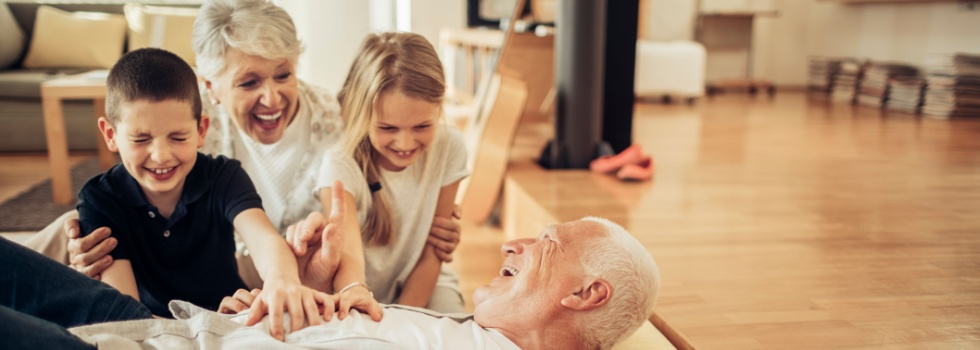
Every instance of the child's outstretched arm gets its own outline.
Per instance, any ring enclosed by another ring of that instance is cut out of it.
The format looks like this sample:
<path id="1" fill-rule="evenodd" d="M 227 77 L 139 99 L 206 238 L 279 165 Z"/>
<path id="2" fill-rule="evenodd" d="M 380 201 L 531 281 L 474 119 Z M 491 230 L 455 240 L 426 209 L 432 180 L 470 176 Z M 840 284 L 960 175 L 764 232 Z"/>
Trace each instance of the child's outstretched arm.
<path id="1" fill-rule="evenodd" d="M 432 244 L 426 244 L 418 262 L 407 279 L 397 302 L 399 304 L 425 308 L 428 305 L 440 273 L 442 261 L 436 254 Z M 451 218 L 455 206 L 454 202 L 459 185 L 459 181 L 441 188 L 436 208 L 435 217 Z"/>
<path id="2" fill-rule="evenodd" d="M 270 334 L 280 340 L 284 340 L 283 315 L 286 310 L 290 312 L 291 330 L 295 331 L 304 328 L 304 318 L 310 326 L 320 324 L 320 311 L 317 304 L 332 304 L 328 295 L 304 286 L 300 283 L 295 257 L 282 237 L 277 233 L 263 210 L 258 208 L 252 208 L 242 212 L 235 217 L 233 224 L 242 237 L 251 252 L 257 269 L 264 282 L 262 290 L 251 305 L 251 312 L 246 325 L 255 325 L 267 312 L 270 316 Z"/>
<path id="3" fill-rule="evenodd" d="M 366 279 L 363 248 L 358 223 L 356 210 L 348 210 L 348 208 L 356 208 L 355 201 L 351 194 L 343 190 L 343 184 L 339 181 L 335 181 L 332 187 L 325 187 L 320 189 L 320 197 L 324 212 L 329 215 L 329 224 L 342 230 L 343 241 L 339 264 L 333 277 L 332 288 L 334 293 L 339 293 L 340 300 L 337 308 L 338 318 L 344 319 L 352 307 L 368 314 L 374 321 L 380 321 L 383 314 L 382 310 L 365 283 Z M 294 243 L 294 251 L 298 256 L 301 251 L 298 244 Z M 304 225 L 314 227 L 319 225 Z"/>

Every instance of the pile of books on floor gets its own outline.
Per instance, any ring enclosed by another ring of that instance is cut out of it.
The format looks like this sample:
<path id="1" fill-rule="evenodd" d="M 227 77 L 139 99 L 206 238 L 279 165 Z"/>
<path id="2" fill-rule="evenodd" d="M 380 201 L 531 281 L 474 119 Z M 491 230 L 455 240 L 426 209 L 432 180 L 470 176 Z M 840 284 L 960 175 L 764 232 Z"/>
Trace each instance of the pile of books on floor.
<path id="1" fill-rule="evenodd" d="M 843 102 L 854 103 L 860 82 L 864 73 L 864 62 L 856 59 L 845 59 L 840 62 L 840 68 L 835 76 L 833 80 L 833 85 L 831 89 L 831 100 Z"/>
<path id="2" fill-rule="evenodd" d="M 808 94 L 811 99 L 822 101 L 826 101 L 830 99 L 833 86 L 836 77 L 841 67 L 841 59 L 836 58 L 813 56 L 809 62 Z"/>
<path id="3" fill-rule="evenodd" d="M 919 72 L 915 66 L 905 64 L 897 63 L 874 62 L 869 65 L 860 84 L 859 94 L 857 100 L 859 104 L 876 108 L 884 108 L 889 98 L 889 81 L 893 79 L 904 79 L 917 77 Z"/>
<path id="4" fill-rule="evenodd" d="M 925 79 L 918 77 L 896 77 L 888 80 L 888 98 L 886 104 L 886 109 L 914 114 L 918 114 L 922 105 L 925 83 Z"/>
<path id="5" fill-rule="evenodd" d="M 927 83 L 922 113 L 929 116 L 942 118 L 957 117 L 980 117 L 980 54 L 944 54 L 928 56 L 926 61 L 928 74 Z"/>

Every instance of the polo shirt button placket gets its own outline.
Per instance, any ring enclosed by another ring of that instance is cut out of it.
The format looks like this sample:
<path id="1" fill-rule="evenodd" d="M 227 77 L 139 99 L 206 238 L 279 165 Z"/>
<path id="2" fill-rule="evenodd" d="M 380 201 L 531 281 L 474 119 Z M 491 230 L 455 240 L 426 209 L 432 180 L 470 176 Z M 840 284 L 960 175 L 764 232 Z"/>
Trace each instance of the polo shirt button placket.
<path id="1" fill-rule="evenodd" d="M 148 216 L 151 218 L 155 218 L 156 215 L 155 214 L 153 211 L 148 211 Z"/>
<path id="2" fill-rule="evenodd" d="M 167 230 L 163 232 L 163 237 L 167 238 L 170 237 L 171 234 L 169 230 Z"/>

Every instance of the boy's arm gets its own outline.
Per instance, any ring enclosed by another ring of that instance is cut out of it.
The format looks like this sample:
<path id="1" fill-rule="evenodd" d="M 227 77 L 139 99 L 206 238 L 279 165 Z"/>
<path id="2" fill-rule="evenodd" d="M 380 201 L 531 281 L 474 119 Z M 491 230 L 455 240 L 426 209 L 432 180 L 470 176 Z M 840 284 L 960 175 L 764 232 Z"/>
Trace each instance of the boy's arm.
<path id="1" fill-rule="evenodd" d="M 258 322 L 268 310 L 270 317 L 270 334 L 280 340 L 284 340 L 283 317 L 284 309 L 291 313 L 291 330 L 296 331 L 304 327 L 304 319 L 311 325 L 318 325 L 320 320 L 317 304 L 323 302 L 325 295 L 302 285 L 299 280 L 296 261 L 285 240 L 277 233 L 263 210 L 259 208 L 250 208 L 236 215 L 233 221 L 234 228 L 239 232 L 250 251 L 257 270 L 264 281 L 263 289 L 251 307 L 251 312 L 246 324 L 250 326 Z"/>
<path id="2" fill-rule="evenodd" d="M 140 300 L 138 289 L 131 263 L 129 260 L 115 260 L 102 274 L 102 281 L 120 291 L 121 293 L 132 297 L 138 301 Z"/>
<path id="3" fill-rule="evenodd" d="M 399 304 L 426 308 L 431 297 L 441 270 L 441 261 L 430 244 L 426 244 L 421 256 L 406 281 L 398 301 Z M 435 216 L 448 218 L 452 216 L 456 194 L 459 185 L 459 181 L 441 188 L 436 208 Z"/>

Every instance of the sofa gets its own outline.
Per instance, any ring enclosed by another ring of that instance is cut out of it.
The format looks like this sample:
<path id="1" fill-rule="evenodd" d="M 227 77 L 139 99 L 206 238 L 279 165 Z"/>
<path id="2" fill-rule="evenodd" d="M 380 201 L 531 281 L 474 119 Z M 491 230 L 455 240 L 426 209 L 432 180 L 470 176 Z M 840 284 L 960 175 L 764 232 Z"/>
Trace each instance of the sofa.
<path id="1" fill-rule="evenodd" d="M 47 151 L 40 91 L 41 83 L 52 79 L 99 69 L 107 69 L 127 50 L 148 46 L 161 47 L 173 51 L 193 63 L 190 39 L 191 26 L 200 2 L 167 0 L 167 7 L 143 4 L 128 4 L 122 0 L 58 1 L 0 0 L 0 152 Z M 64 114 L 69 148 L 73 150 L 91 150 L 97 147 L 98 135 L 92 101 L 79 100 L 64 102 Z"/>

